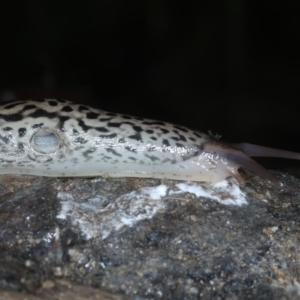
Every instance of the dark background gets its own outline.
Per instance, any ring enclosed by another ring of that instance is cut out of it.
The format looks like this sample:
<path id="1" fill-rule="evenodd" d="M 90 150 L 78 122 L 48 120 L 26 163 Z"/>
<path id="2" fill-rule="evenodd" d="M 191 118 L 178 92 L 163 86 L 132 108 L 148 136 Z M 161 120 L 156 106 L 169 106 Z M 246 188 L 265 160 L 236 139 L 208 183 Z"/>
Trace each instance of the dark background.
<path id="1" fill-rule="evenodd" d="M 2 100 L 52 97 L 56 97 L 83 102 L 107 110 L 169 121 L 205 132 L 210 130 L 221 135 L 223 140 L 230 142 L 248 142 L 300 152 L 299 112 L 300 54 L 300 2 L 293 0 L 281 2 L 271 1 L 241 0 L 223 1 L 217 0 L 176 2 L 163 0 L 136 1 L 112 0 L 84 1 L 64 0 L 38 1 L 25 0 L 15 2 L 7 1 L 1 4 L 1 41 L 0 96 Z M 267 167 L 291 169 L 300 167 L 300 163 L 286 160 L 272 160 L 265 162 Z"/>

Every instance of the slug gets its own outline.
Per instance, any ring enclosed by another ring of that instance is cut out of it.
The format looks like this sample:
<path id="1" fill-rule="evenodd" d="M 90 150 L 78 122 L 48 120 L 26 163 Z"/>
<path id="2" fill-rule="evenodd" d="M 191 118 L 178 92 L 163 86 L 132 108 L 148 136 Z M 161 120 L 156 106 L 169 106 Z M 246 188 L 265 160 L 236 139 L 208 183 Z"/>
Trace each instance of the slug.
<path id="1" fill-rule="evenodd" d="M 243 177 L 238 172 L 240 168 L 248 169 L 274 182 L 279 183 L 278 179 L 272 174 L 253 160 L 248 156 L 268 156 L 300 159 L 300 155 L 289 151 L 279 150 L 248 144 L 226 144 L 203 133 L 169 123 L 120 114 L 111 113 L 61 99 L 34 99 L 36 100 L 6 102 L 0 106 L 0 174 L 6 174 L 10 173 L 57 177 L 71 176 L 88 177 L 103 175 L 114 177 L 141 177 L 196 181 L 216 183 L 231 176 L 237 179 L 239 183 L 244 183 Z"/>

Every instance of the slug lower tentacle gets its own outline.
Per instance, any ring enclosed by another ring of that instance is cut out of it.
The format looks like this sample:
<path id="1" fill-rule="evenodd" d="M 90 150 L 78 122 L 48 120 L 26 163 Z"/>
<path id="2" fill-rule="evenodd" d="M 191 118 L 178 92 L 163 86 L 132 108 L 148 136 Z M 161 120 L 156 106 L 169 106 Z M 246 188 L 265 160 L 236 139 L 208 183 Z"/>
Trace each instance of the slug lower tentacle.
<path id="1" fill-rule="evenodd" d="M 278 182 L 277 178 L 253 160 L 248 156 L 274 156 L 300 159 L 300 155 L 296 153 L 247 144 L 229 145 L 218 141 L 208 135 L 169 123 L 107 112 L 82 105 L 59 99 L 36 99 L 25 101 L 14 101 L 6 103 L 0 106 L 0 174 L 14 173 L 47 176 L 91 176 L 108 175 L 114 177 L 144 177 L 211 182 L 215 183 L 231 176 L 242 182 L 242 176 L 238 173 L 239 168 L 245 168 L 255 172 L 271 181 Z"/>

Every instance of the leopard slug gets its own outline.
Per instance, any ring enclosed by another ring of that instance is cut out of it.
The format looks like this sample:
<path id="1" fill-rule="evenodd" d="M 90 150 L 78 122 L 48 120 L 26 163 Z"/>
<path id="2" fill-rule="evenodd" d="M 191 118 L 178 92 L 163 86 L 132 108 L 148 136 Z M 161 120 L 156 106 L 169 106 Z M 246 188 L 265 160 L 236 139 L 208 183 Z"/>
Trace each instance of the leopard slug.
<path id="1" fill-rule="evenodd" d="M 273 156 L 300 159 L 300 154 L 283 150 L 279 150 L 248 144 L 226 144 L 203 133 L 169 123 L 120 114 L 111 113 L 61 99 L 36 99 L 25 101 L 11 101 L 0 105 L 0 175 L 9 173 L 56 177 L 70 176 L 89 177 L 103 175 L 114 177 L 140 177 L 173 179 L 215 183 L 232 176 L 242 183 L 244 178 L 238 173 L 239 168 L 246 168 L 274 182 L 280 182 L 276 177 L 253 160 L 248 156 Z"/>

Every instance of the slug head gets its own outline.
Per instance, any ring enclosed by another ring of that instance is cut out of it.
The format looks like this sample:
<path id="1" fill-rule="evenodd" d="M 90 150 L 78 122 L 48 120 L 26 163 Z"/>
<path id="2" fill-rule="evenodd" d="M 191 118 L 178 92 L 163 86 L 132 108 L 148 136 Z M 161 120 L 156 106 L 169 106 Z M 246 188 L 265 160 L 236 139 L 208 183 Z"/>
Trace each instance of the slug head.
<path id="1" fill-rule="evenodd" d="M 243 152 L 243 148 L 238 145 L 245 145 L 250 146 L 252 152 L 254 153 L 255 145 L 245 144 L 230 145 L 216 141 L 209 141 L 205 146 L 205 151 L 212 153 L 219 156 L 219 161 L 226 166 L 229 175 L 237 179 L 240 184 L 244 184 L 244 178 L 240 175 L 239 170 L 241 168 L 254 172 L 261 176 L 270 181 L 279 187 L 283 187 L 284 183 L 278 178 L 248 156 L 247 153 Z M 257 155 L 252 156 L 261 156 L 256 152 Z M 269 148 L 262 147 L 266 149 L 271 149 Z"/>

